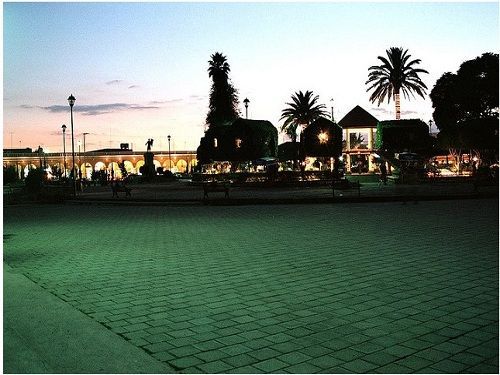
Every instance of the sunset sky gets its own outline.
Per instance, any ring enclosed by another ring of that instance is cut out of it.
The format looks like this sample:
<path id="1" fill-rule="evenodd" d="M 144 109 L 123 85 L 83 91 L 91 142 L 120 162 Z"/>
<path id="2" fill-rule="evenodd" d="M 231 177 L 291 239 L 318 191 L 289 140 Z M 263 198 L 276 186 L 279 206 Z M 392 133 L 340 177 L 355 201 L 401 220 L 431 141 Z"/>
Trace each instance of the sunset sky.
<path id="1" fill-rule="evenodd" d="M 423 60 L 420 66 L 431 73 L 421 77 L 430 90 L 445 71 L 455 72 L 461 63 L 486 52 L 499 52 L 499 3 L 371 3 L 349 3 L 16 3 L 3 3 L 3 148 L 41 147 L 50 152 L 62 151 L 61 124 L 71 125 L 67 97 L 72 93 L 77 99 L 74 109 L 75 137 L 80 140 L 82 132 L 87 132 L 86 151 L 118 146 L 123 142 L 131 143 L 136 151 L 144 150 L 148 137 L 155 140 L 153 151 L 168 148 L 167 135 L 172 135 L 172 150 L 196 150 L 203 133 L 211 83 L 207 71 L 210 55 L 218 51 L 226 55 L 231 68 L 230 77 L 239 94 L 241 113 L 244 117 L 243 98 L 249 98 L 249 118 L 268 120 L 279 128 L 281 111 L 295 91 L 312 90 L 330 110 L 332 97 L 336 121 L 358 104 L 381 120 L 394 119 L 394 104 L 385 102 L 379 107 L 369 102 L 365 84 L 369 66 L 378 64 L 377 57 L 393 46 L 403 46 L 414 57 Z M 431 100 L 427 97 L 401 101 L 402 118 L 419 118 L 428 123 L 432 114 Z"/>

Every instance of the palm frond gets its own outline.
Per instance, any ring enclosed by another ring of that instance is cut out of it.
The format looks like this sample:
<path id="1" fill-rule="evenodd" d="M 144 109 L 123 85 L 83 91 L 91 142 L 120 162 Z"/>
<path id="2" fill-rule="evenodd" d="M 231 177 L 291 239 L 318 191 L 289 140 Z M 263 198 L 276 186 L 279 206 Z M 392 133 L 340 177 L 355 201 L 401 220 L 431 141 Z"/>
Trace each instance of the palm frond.
<path id="1" fill-rule="evenodd" d="M 368 69 L 369 74 L 365 85 L 368 85 L 367 92 L 371 92 L 369 99 L 372 103 L 376 102 L 379 106 L 387 97 L 387 102 L 394 100 L 396 95 L 402 92 L 404 97 L 408 99 L 411 94 L 415 98 L 415 93 L 421 97 L 425 96 L 427 87 L 420 79 L 419 74 L 429 74 L 425 69 L 415 67 L 421 63 L 421 59 L 411 59 L 411 55 L 401 47 L 392 47 L 386 50 L 387 57 L 379 56 L 376 58 L 383 64 L 370 66 Z"/>

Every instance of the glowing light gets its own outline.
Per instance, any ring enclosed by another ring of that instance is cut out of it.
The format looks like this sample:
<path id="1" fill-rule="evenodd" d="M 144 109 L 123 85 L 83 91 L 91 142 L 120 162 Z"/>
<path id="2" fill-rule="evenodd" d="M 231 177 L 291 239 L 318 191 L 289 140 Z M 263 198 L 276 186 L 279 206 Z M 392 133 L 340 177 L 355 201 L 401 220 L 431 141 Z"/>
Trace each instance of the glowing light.
<path id="1" fill-rule="evenodd" d="M 238 138 L 238 139 L 235 140 L 236 148 L 241 148 L 241 146 L 242 140 Z"/>
<path id="2" fill-rule="evenodd" d="M 318 138 L 320 142 L 321 143 L 323 144 L 328 142 L 328 134 L 326 132 L 322 132 L 318 134 Z"/>

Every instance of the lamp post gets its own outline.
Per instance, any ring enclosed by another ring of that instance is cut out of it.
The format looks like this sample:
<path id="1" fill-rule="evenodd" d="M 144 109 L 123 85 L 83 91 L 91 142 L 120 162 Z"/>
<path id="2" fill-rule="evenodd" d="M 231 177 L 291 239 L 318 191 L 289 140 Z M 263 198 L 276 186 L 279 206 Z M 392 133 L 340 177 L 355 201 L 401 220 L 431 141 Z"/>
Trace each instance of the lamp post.
<path id="1" fill-rule="evenodd" d="M 169 170 L 171 173 L 171 150 L 170 145 L 171 137 L 169 134 L 167 137 L 168 141 L 169 153 Z"/>
<path id="2" fill-rule="evenodd" d="M 75 161 L 74 139 L 73 122 L 73 107 L 76 100 L 75 97 L 71 94 L 67 99 L 70 106 L 71 118 L 71 126 L 72 148 L 72 167 L 73 189 L 73 194 L 75 198 L 76 196 L 76 180 Z"/>
<path id="3" fill-rule="evenodd" d="M 78 164 L 81 164 L 81 141 L 79 140 L 77 141 L 78 149 Z"/>
<path id="4" fill-rule="evenodd" d="M 40 145 L 39 144 L 38 148 L 37 152 L 38 150 L 39 161 L 40 169 L 42 169 L 42 149 Z"/>
<path id="5" fill-rule="evenodd" d="M 81 140 L 79 140 L 77 141 L 78 147 L 78 183 L 77 187 L 78 191 L 81 191 L 81 187 L 82 171 L 81 164 L 82 166 L 81 157 Z"/>
<path id="6" fill-rule="evenodd" d="M 86 166 L 86 135 L 90 134 L 88 132 L 84 132 L 83 135 L 83 167 L 84 165 L 83 171 L 85 178 L 86 179 L 87 179 Z"/>
<path id="7" fill-rule="evenodd" d="M 331 119 L 333 123 L 334 121 L 334 109 L 333 105 L 334 99 L 332 98 L 330 99 L 331 105 Z"/>
<path id="8" fill-rule="evenodd" d="M 250 102 L 248 98 L 245 98 L 243 101 L 245 106 L 246 118 L 247 120 L 248 118 L 248 106 L 249 102 Z"/>
<path id="9" fill-rule="evenodd" d="M 65 140 L 65 132 L 67 127 L 64 123 L 61 128 L 62 128 L 63 138 L 63 161 L 64 173 L 64 177 L 66 177 L 66 157 Z"/>

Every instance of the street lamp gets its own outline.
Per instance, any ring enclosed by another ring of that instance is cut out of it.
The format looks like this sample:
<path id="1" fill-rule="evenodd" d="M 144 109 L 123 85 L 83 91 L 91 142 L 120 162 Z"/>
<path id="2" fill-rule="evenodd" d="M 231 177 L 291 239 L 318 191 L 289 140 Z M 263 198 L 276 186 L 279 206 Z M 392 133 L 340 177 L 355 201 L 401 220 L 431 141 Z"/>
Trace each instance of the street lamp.
<path id="1" fill-rule="evenodd" d="M 171 163 L 172 165 L 171 158 L 171 150 L 170 145 L 171 137 L 169 134 L 167 137 L 168 141 L 169 153 L 169 170 L 171 173 Z"/>
<path id="2" fill-rule="evenodd" d="M 75 198 L 76 196 L 76 172 L 74 167 L 75 165 L 75 158 L 74 141 L 73 120 L 73 107 L 76 100 L 74 96 L 71 94 L 67 99 L 70 106 L 71 118 L 71 127 L 72 147 L 72 162 L 73 190 L 73 194 Z"/>
<path id="3" fill-rule="evenodd" d="M 65 140 L 65 132 L 67 127 L 64 123 L 61 128 L 62 128 L 63 136 L 63 156 L 64 174 L 65 179 L 66 177 L 66 157 Z"/>
<path id="4" fill-rule="evenodd" d="M 246 115 L 246 119 L 248 119 L 248 106 L 249 102 L 250 102 L 248 98 L 246 98 L 243 100 L 245 107 Z"/>
<path id="5" fill-rule="evenodd" d="M 79 140 L 77 141 L 78 147 L 78 191 L 81 191 L 82 169 L 81 166 L 82 165 L 81 158 L 81 140 Z"/>
<path id="6" fill-rule="evenodd" d="M 78 149 L 78 163 L 81 164 L 81 141 L 79 140 L 77 141 Z"/>
<path id="7" fill-rule="evenodd" d="M 38 148 L 37 152 L 38 150 L 39 161 L 40 169 L 42 169 L 42 149 L 40 145 L 39 144 Z"/>
<path id="8" fill-rule="evenodd" d="M 83 173 L 85 176 L 86 179 L 87 177 L 87 162 L 86 157 L 87 155 L 85 149 L 85 136 L 91 133 L 83 133 Z"/>
<path id="9" fill-rule="evenodd" d="M 84 132 L 83 135 L 83 154 L 84 152 L 83 159 L 83 172 L 85 176 L 85 178 L 87 178 L 86 167 L 86 142 L 85 144 L 86 135 L 90 134 L 88 132 Z"/>
<path id="10" fill-rule="evenodd" d="M 334 100 L 332 97 L 330 100 L 331 104 L 332 102 L 331 107 L 331 119 L 333 123 L 334 121 L 334 109 L 333 104 Z"/>

